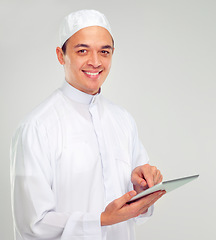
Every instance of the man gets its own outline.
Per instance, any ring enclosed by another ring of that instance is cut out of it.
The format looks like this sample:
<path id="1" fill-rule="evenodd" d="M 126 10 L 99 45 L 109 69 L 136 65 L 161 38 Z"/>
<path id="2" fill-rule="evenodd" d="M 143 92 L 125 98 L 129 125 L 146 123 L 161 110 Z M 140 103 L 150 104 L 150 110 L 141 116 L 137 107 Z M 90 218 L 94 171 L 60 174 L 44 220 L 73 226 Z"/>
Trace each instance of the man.
<path id="1" fill-rule="evenodd" d="M 11 151 L 12 202 L 16 240 L 40 240 L 44 239 L 57 240 L 77 240 L 81 239 L 98 240 L 107 240 L 134 239 L 134 224 L 136 220 L 145 221 L 152 213 L 152 206 L 165 192 L 157 192 L 131 204 L 126 203 L 137 193 L 162 181 L 162 176 L 159 170 L 155 167 L 148 165 L 148 157 L 138 138 L 136 126 L 130 115 L 123 109 L 111 103 L 101 96 L 101 87 L 109 72 L 114 48 L 114 43 L 109 25 L 104 15 L 94 10 L 83 10 L 71 14 L 65 18 L 60 31 L 61 47 L 57 47 L 56 52 L 59 61 L 64 67 L 66 81 L 61 88 L 57 90 L 25 119 L 18 129 L 13 140 Z"/>

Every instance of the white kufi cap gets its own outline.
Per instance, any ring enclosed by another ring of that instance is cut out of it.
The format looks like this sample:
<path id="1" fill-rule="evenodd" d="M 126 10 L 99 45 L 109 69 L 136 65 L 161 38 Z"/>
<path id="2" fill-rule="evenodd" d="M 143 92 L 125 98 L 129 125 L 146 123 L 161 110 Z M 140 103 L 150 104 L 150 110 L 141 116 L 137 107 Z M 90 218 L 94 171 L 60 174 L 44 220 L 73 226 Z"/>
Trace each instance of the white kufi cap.
<path id="1" fill-rule="evenodd" d="M 103 27 L 109 31 L 112 36 L 111 29 L 109 23 L 104 14 L 101 13 L 95 10 L 79 10 L 81 11 L 74 12 L 65 17 L 60 27 L 59 36 L 60 34 L 60 42 L 61 48 L 65 42 L 74 34 L 81 29 L 92 26 L 99 26 Z"/>

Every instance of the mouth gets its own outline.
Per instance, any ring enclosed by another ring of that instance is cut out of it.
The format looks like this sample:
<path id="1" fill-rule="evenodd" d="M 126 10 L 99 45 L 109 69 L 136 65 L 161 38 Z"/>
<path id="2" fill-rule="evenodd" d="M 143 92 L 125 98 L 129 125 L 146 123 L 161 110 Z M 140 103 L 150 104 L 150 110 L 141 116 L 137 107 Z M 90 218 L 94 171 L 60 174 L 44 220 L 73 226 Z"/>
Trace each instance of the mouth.
<path id="1" fill-rule="evenodd" d="M 102 72 L 104 70 L 102 70 L 95 72 L 82 70 L 83 73 L 90 77 L 95 77 L 99 76 Z"/>

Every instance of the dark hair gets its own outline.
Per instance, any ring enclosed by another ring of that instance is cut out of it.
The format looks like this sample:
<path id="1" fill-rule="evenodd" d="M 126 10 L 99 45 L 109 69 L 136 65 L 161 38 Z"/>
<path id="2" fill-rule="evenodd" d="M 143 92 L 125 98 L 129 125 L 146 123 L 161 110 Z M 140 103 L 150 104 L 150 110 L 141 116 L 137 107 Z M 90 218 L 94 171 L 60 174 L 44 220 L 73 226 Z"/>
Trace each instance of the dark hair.
<path id="1" fill-rule="evenodd" d="M 64 56 L 66 53 L 66 48 L 68 40 L 68 38 L 63 45 L 62 48 L 62 49 Z"/>
<path id="2" fill-rule="evenodd" d="M 69 39 L 67 39 L 64 44 L 63 43 L 62 49 L 64 56 L 66 53 L 66 51 L 67 43 Z M 114 49 L 114 41 L 112 36 L 112 41 L 113 47 Z"/>

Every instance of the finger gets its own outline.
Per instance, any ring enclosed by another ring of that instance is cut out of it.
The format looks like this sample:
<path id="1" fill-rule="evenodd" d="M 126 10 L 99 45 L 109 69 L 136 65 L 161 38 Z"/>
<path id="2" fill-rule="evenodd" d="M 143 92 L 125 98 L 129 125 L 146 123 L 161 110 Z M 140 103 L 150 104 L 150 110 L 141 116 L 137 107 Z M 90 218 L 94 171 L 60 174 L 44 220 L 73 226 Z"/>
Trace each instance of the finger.
<path id="1" fill-rule="evenodd" d="M 131 191 L 125 194 L 119 198 L 113 201 L 114 204 L 116 204 L 116 208 L 120 208 L 119 209 L 125 205 L 130 199 L 136 195 L 136 191 L 132 190 L 134 191 Z"/>
<path id="2" fill-rule="evenodd" d="M 149 171 L 145 173 L 145 178 L 147 181 L 149 187 L 151 187 L 159 183 L 161 182 L 159 181 L 163 179 L 161 179 L 162 176 L 160 170 L 159 170 L 154 166 L 150 166 L 150 170 Z"/>
<path id="3" fill-rule="evenodd" d="M 134 185 L 138 185 L 142 187 L 145 187 L 147 184 L 146 180 L 141 176 L 139 176 L 138 172 L 133 172 L 131 178 L 131 180 Z"/>
<path id="4" fill-rule="evenodd" d="M 144 211 L 139 214 L 144 214 L 148 212 L 148 209 L 144 209 L 146 210 L 142 210 Z"/>
<path id="5" fill-rule="evenodd" d="M 143 214 L 147 212 L 149 207 L 155 203 L 162 195 L 162 192 L 160 191 L 153 193 L 131 204 L 134 204 L 134 208 L 138 210 L 136 210 L 137 212 L 137 216 L 140 216 L 138 215 Z"/>
<path id="6" fill-rule="evenodd" d="M 140 214 L 143 214 L 147 212 L 149 207 L 150 207 L 163 196 L 166 192 L 164 191 L 159 191 L 157 195 L 156 195 L 152 198 L 150 200 L 147 204 L 140 209 Z"/>
<path id="7" fill-rule="evenodd" d="M 155 185 L 158 184 L 162 181 L 163 177 L 160 171 L 160 170 L 157 169 L 156 173 L 154 177 L 154 183 Z"/>
<path id="8" fill-rule="evenodd" d="M 165 191 L 158 191 L 153 193 L 152 193 L 144 197 L 137 201 L 137 202 L 140 206 L 140 208 L 142 208 L 147 205 L 148 207 L 150 203 L 155 199 L 159 197 L 161 196 L 159 195 L 163 195 Z"/>
<path id="9" fill-rule="evenodd" d="M 145 175 L 145 179 L 149 188 L 154 186 L 155 185 L 154 182 L 154 175 L 149 173 L 148 173 L 146 174 Z"/>
<path id="10" fill-rule="evenodd" d="M 152 199 L 151 198 L 148 204 L 149 207 L 152 205 L 166 193 L 165 191 L 158 191 L 156 196 L 155 194 Z"/>
<path id="11" fill-rule="evenodd" d="M 163 178 L 162 174 L 160 174 L 158 181 L 158 183 L 162 182 Z"/>

